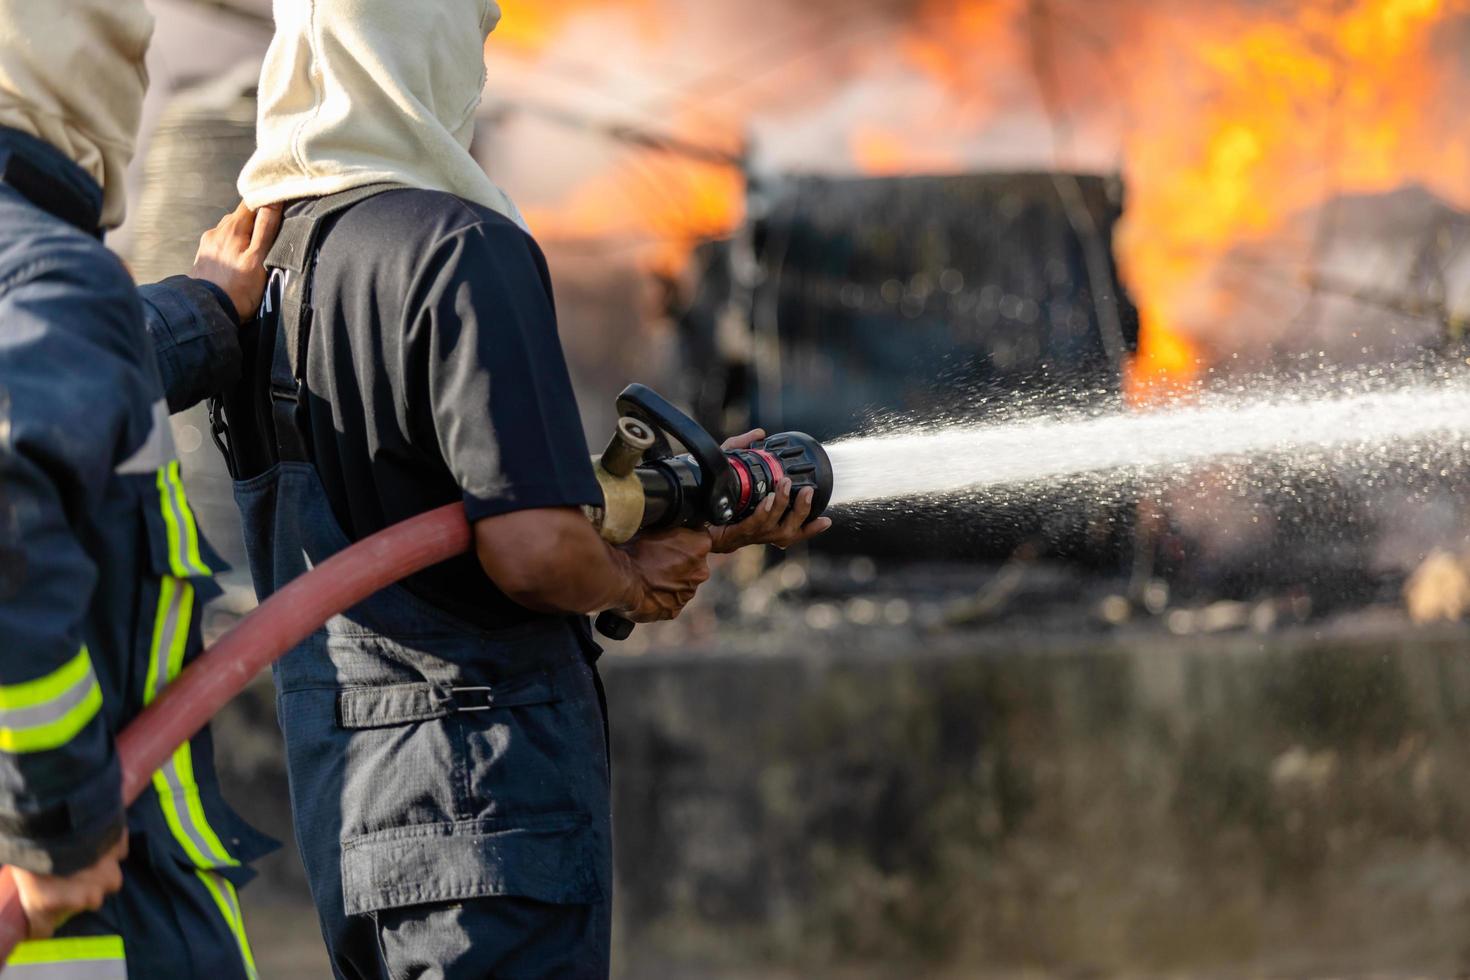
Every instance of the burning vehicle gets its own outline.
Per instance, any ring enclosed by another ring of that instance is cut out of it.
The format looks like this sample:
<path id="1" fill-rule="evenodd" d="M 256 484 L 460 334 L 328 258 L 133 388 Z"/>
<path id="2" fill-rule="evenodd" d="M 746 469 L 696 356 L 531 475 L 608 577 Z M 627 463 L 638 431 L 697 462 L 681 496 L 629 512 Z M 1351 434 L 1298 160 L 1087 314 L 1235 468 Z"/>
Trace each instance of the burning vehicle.
<path id="1" fill-rule="evenodd" d="M 797 175 L 753 181 L 747 223 L 736 237 L 700 247 L 688 303 L 669 311 L 678 328 L 689 401 L 705 425 L 718 432 L 799 427 L 824 440 L 887 421 L 980 421 L 1020 398 L 1031 406 L 1083 407 L 1118 400 L 1137 338 L 1137 313 L 1119 278 L 1111 240 L 1123 206 L 1122 184 L 1114 177 L 1060 173 L 1016 173 L 938 177 L 838 178 Z M 1058 501 L 1016 506 L 958 523 L 942 503 L 914 503 L 924 515 L 890 531 L 863 520 L 828 537 L 827 549 L 911 557 L 1002 558 L 1043 530 L 1050 548 L 1077 555 L 1116 553 L 1127 509 L 1073 501 L 1064 525 L 1047 521 Z"/>
<path id="2" fill-rule="evenodd" d="M 780 429 L 785 419 L 799 419 L 822 438 L 841 435 L 879 415 L 950 418 L 974 414 L 980 397 L 1022 394 L 1043 399 L 1079 390 L 1094 398 L 1119 392 L 1126 361 L 1136 348 L 1138 315 L 1119 279 L 1112 248 L 1113 229 L 1122 213 L 1122 186 L 1118 178 L 1057 173 L 1021 173 L 901 178 L 835 178 L 792 176 L 755 182 L 747 225 L 737 238 L 705 248 L 693 302 L 677 314 L 687 361 L 702 372 L 692 400 L 711 422 L 743 398 L 744 417 L 718 418 L 728 429 L 750 423 Z"/>

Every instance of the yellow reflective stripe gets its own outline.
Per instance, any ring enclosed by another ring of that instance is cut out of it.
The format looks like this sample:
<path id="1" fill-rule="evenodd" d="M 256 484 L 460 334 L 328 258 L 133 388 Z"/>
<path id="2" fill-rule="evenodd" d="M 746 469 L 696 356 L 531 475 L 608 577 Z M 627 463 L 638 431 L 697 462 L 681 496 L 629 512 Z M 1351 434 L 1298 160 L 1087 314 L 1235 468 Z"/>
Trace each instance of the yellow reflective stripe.
<path id="1" fill-rule="evenodd" d="M 171 830 L 197 868 L 236 867 L 241 863 L 226 851 L 222 842 L 209 825 L 204 815 L 197 785 L 189 785 L 178 791 L 169 785 L 167 777 L 161 770 L 153 776 L 154 787 L 160 796 L 165 818 Z M 176 760 L 171 760 L 169 765 L 177 766 Z"/>
<path id="2" fill-rule="evenodd" d="M 87 648 L 83 645 L 74 657 L 55 671 L 36 679 L 11 685 L 0 685 L 0 710 L 12 710 L 33 707 L 45 702 L 53 701 L 93 672 Z"/>
<path id="3" fill-rule="evenodd" d="M 207 820 L 194 776 L 190 743 L 186 741 L 151 778 L 168 826 L 193 863 L 202 868 L 238 865 Z M 144 704 L 150 704 L 181 671 L 189 639 L 195 591 L 189 582 L 166 575 L 161 581 L 159 604 L 155 620 L 144 694 Z"/>
<path id="4" fill-rule="evenodd" d="M 85 937 L 23 941 L 16 946 L 7 960 L 7 965 L 43 964 L 84 961 L 120 961 L 125 959 L 123 939 L 120 935 Z"/>
<path id="5" fill-rule="evenodd" d="M 171 569 L 174 575 L 181 578 L 188 577 L 189 572 L 181 560 L 180 544 L 181 538 L 179 524 L 175 517 L 171 487 L 168 477 L 168 465 L 158 469 L 156 481 L 160 497 L 160 508 L 165 523 L 168 557 Z"/>
<path id="6" fill-rule="evenodd" d="M 187 644 L 192 608 L 193 588 L 188 582 L 165 575 L 161 581 L 159 605 L 151 648 L 144 697 L 145 704 L 151 703 L 175 675 L 174 662 L 176 648 L 181 661 L 183 647 Z M 168 775 L 168 768 L 174 765 L 178 751 L 163 768 L 154 772 L 151 780 L 160 800 L 160 805 L 170 830 L 196 865 L 203 867 L 211 864 L 184 825 Z M 163 510 L 168 516 L 169 507 Z"/>
<path id="7" fill-rule="evenodd" d="M 181 672 L 183 660 L 189 640 L 195 590 L 189 582 L 180 580 L 176 583 L 178 590 L 178 623 L 171 636 L 167 651 L 166 671 L 163 678 L 165 683 L 171 682 Z M 160 660 L 165 651 L 160 650 Z"/>
<path id="8" fill-rule="evenodd" d="M 194 775 L 190 742 L 186 740 L 173 754 L 171 762 L 175 769 L 177 786 L 182 790 L 184 803 L 191 825 L 209 853 L 207 857 L 198 854 L 192 855 L 201 867 L 238 864 L 208 822 L 203 809 Z M 170 682 L 181 673 L 189 634 L 188 625 L 191 620 L 194 589 L 189 583 L 181 582 L 182 597 L 180 621 L 184 628 L 176 630 L 168 656 L 166 678 Z M 170 788 L 170 795 L 176 802 L 179 795 Z M 166 781 L 167 772 L 160 772 L 164 776 Z"/>
<path id="9" fill-rule="evenodd" d="M 183 488 L 180 463 L 176 459 L 167 464 L 168 479 L 171 483 L 180 521 L 185 550 L 184 559 L 188 567 L 197 575 L 209 575 L 213 573 L 202 559 L 200 548 L 200 537 L 195 519 Z"/>
<path id="10" fill-rule="evenodd" d="M 70 741 L 95 717 L 102 703 L 102 692 L 95 678 L 85 697 L 64 715 L 55 721 L 35 728 L 23 729 L 0 728 L 0 751 L 11 753 L 25 753 L 43 751 L 59 747 Z"/>
<path id="11" fill-rule="evenodd" d="M 217 834 L 209 824 L 203 809 L 198 786 L 194 779 L 190 746 L 187 742 L 175 752 L 173 761 L 177 768 L 179 781 L 185 789 L 184 802 L 192 824 L 199 836 L 203 838 L 211 858 L 201 866 L 236 866 L 240 862 L 230 854 Z"/>
<path id="12" fill-rule="evenodd" d="M 102 702 L 102 692 L 92 667 L 88 650 L 84 645 L 72 659 L 52 673 L 30 681 L 0 687 L 0 750 L 9 753 L 25 753 L 49 750 L 64 745 L 79 733 L 98 713 Z"/>
<path id="13" fill-rule="evenodd" d="M 250 980 L 257 980 L 258 975 L 253 955 L 243 923 L 243 915 L 235 888 L 229 880 L 211 871 L 201 870 L 197 873 L 209 891 L 237 942 Z"/>
<path id="14" fill-rule="evenodd" d="M 178 627 L 175 603 L 179 581 L 171 576 L 163 576 L 160 581 L 160 594 L 155 618 L 144 692 L 144 705 L 151 704 L 163 686 L 159 681 L 159 671 L 162 666 L 159 652 L 162 645 L 166 642 L 165 630 Z"/>

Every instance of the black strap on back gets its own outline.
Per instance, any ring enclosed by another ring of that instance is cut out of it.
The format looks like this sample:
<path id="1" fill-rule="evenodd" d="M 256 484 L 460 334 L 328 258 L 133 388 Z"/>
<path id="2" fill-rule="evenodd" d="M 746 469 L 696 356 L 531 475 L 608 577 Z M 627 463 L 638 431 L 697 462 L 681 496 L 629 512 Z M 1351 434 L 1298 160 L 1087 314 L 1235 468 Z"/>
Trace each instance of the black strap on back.
<path id="1" fill-rule="evenodd" d="M 302 426 L 304 411 L 302 388 L 312 313 L 310 305 L 312 276 L 319 239 L 326 219 L 367 198 L 399 185 L 377 183 L 318 198 L 285 220 L 265 263 L 273 278 L 279 272 L 283 277 L 270 380 L 271 414 L 279 460 L 309 462 Z"/>

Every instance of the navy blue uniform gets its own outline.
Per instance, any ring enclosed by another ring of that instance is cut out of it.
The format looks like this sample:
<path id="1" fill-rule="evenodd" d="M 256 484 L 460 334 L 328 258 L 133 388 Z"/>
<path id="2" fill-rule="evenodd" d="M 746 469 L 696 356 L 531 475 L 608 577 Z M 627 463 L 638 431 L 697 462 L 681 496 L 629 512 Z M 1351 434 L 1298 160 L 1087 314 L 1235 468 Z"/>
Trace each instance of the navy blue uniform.
<path id="1" fill-rule="evenodd" d="M 53 940 L 22 944 L 4 976 L 253 977 L 254 972 L 235 889 L 249 879 L 248 863 L 274 846 L 239 820 L 219 794 L 207 729 L 176 752 L 138 802 L 123 813 L 114 737 L 200 650 L 199 609 L 218 592 L 211 577 L 221 564 L 198 530 L 179 478 L 155 347 L 168 358 L 179 404 L 239 371 L 234 324 L 210 286 L 181 277 L 137 291 L 124 267 L 101 243 L 97 228 L 102 193 L 93 180 L 53 148 L 16 131 L 0 129 L 0 861 L 40 872 L 67 874 L 93 863 L 126 825 L 131 838 L 123 889 L 98 911 L 70 919 Z"/>
<path id="2" fill-rule="evenodd" d="M 602 977 L 608 973 L 611 884 L 610 809 L 605 719 L 586 618 L 538 614 L 509 602 L 469 554 L 391 587 L 334 619 L 277 665 L 278 709 L 286 741 L 297 834 L 335 973 L 342 978 Z M 558 338 L 546 267 L 530 236 L 500 215 L 444 193 L 400 188 L 290 207 L 271 260 L 275 270 L 259 337 L 247 337 L 247 379 L 227 402 L 234 473 L 256 588 L 263 597 L 362 536 L 435 506 L 461 500 L 471 521 L 520 509 L 600 502 Z"/>

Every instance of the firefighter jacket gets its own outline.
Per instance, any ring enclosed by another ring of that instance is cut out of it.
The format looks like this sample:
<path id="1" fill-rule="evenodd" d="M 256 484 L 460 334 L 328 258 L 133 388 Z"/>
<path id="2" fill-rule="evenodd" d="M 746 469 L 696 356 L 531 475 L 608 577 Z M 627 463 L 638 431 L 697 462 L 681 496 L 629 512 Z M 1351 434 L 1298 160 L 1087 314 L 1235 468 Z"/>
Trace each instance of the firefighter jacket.
<path id="1" fill-rule="evenodd" d="M 238 884 L 248 877 L 247 863 L 274 845 L 240 821 L 220 797 L 207 730 L 177 751 L 136 804 L 124 815 L 114 737 L 201 650 L 199 610 L 218 591 L 211 578 L 221 564 L 198 530 L 183 489 L 168 422 L 169 407 L 182 408 L 238 372 L 236 326 L 214 287 L 182 276 L 137 290 L 124 266 L 98 239 L 99 188 L 83 171 L 50 146 L 14 130 L 0 129 L 0 861 L 41 872 L 68 873 L 88 865 L 115 839 L 123 822 L 153 850 L 166 849 L 185 867 L 209 869 Z"/>

